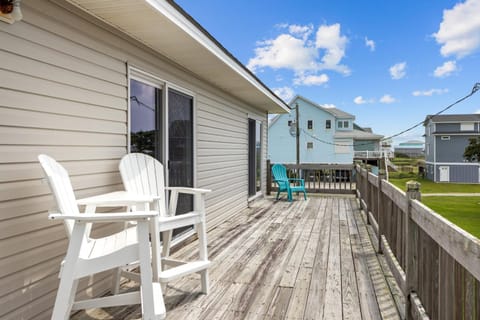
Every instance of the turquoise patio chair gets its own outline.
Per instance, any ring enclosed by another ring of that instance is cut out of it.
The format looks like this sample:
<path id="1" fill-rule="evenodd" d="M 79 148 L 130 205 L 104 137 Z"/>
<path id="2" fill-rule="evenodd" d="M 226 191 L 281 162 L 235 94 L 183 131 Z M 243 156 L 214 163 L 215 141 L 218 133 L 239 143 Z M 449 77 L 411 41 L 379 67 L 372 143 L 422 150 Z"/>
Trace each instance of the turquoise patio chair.
<path id="1" fill-rule="evenodd" d="M 306 192 L 304 184 L 304 179 L 292 178 L 288 178 L 287 173 L 286 167 L 280 164 L 275 164 L 272 167 L 273 182 L 274 180 L 277 184 L 278 188 L 276 199 L 279 199 L 280 192 L 287 192 L 289 202 L 292 202 L 293 198 L 293 192 L 303 192 L 305 201 L 306 199 Z"/>

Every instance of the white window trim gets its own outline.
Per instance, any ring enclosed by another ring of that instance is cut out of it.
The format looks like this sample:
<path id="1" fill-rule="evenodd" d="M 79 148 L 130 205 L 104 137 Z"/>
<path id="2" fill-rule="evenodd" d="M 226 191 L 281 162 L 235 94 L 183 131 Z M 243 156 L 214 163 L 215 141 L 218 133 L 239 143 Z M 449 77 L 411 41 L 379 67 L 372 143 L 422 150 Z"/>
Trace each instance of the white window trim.
<path id="1" fill-rule="evenodd" d="M 130 138 L 131 134 L 131 117 L 130 94 L 130 80 L 133 79 L 163 90 L 165 92 L 162 96 L 162 104 L 164 105 L 162 119 L 163 117 L 165 123 L 168 123 L 168 90 L 173 89 L 192 97 L 193 101 L 193 114 L 192 112 L 193 121 L 193 186 L 197 187 L 197 138 L 197 98 L 195 93 L 188 89 L 170 82 L 162 78 L 138 68 L 127 64 L 128 88 L 128 95 L 127 99 L 128 103 L 127 108 L 127 152 L 131 153 L 130 146 L 131 142 Z M 165 163 L 169 158 L 168 149 L 169 151 L 168 139 L 163 140 L 164 149 L 162 152 L 163 156 L 162 163 Z M 167 126 L 163 126 L 164 133 L 162 133 L 163 137 L 168 137 L 168 130 Z M 168 183 L 168 170 L 165 170 L 165 178 Z"/>
<path id="2" fill-rule="evenodd" d="M 450 140 L 450 136 L 448 135 L 449 136 L 445 135 L 443 136 L 441 136 L 441 140 L 445 141 L 449 141 Z"/>

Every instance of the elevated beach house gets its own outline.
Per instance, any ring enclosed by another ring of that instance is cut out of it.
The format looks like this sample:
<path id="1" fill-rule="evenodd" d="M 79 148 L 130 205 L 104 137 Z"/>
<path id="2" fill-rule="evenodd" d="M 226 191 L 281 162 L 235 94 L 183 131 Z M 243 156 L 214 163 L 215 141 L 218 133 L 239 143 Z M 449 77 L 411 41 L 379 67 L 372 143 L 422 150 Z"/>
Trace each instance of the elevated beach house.
<path id="1" fill-rule="evenodd" d="M 272 119 L 268 131 L 269 146 L 268 155 L 272 163 L 281 163 L 292 164 L 296 163 L 296 119 L 297 105 L 299 112 L 299 129 L 300 133 L 299 142 L 300 156 L 299 154 L 300 163 L 307 164 L 352 164 L 356 152 L 377 151 L 381 150 L 381 140 L 384 136 L 373 133 L 371 129 L 358 126 L 355 122 L 355 116 L 336 108 L 326 108 L 301 96 L 296 96 L 289 104 L 292 109 L 291 114 L 281 114 Z"/>
<path id="2" fill-rule="evenodd" d="M 63 224 L 47 220 L 47 212 L 53 205 L 50 189 L 42 182 L 43 174 L 37 159 L 37 154 L 46 153 L 60 162 L 70 171 L 77 198 L 123 189 L 118 167 L 120 158 L 128 152 L 143 152 L 153 155 L 166 165 L 169 186 L 194 186 L 213 190 L 207 197 L 207 222 L 209 229 L 227 219 L 235 212 L 248 206 L 248 200 L 263 194 L 266 185 L 267 129 L 268 114 L 289 112 L 289 107 L 261 82 L 190 16 L 172 1 L 156 0 L 68 0 L 22 0 L 23 20 L 15 22 L 4 15 L 0 23 L 0 268 L 0 319 L 49 319 L 58 284 L 58 274 L 60 263 L 65 253 L 67 241 Z M 98 295 L 110 286 L 110 275 L 102 274 L 79 286 L 81 294 Z M 110 232 L 112 226 L 108 225 L 96 233 Z"/>

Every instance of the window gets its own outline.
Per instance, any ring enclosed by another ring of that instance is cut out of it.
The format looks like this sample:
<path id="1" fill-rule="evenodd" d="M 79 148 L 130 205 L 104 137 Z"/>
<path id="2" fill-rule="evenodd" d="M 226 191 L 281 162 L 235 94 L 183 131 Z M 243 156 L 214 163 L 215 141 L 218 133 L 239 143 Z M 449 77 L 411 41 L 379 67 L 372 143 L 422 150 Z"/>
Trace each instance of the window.
<path id="1" fill-rule="evenodd" d="M 292 120 L 288 120 L 288 126 L 290 127 L 292 124 Z"/>
<path id="2" fill-rule="evenodd" d="M 337 123 L 337 127 L 340 129 L 345 128 L 349 128 L 349 121 L 347 120 L 339 120 Z"/>
<path id="3" fill-rule="evenodd" d="M 307 123 L 307 127 L 309 130 L 313 129 L 313 120 L 308 120 Z"/>
<path id="4" fill-rule="evenodd" d="M 331 120 L 326 120 L 326 127 L 324 128 L 328 129 L 331 129 Z"/>
<path id="5" fill-rule="evenodd" d="M 463 131 L 474 131 L 474 123 L 461 123 L 461 127 L 460 130 Z"/>
<path id="6" fill-rule="evenodd" d="M 450 140 L 450 136 L 441 136 L 441 140 Z"/>
<path id="7" fill-rule="evenodd" d="M 313 149 L 313 142 L 307 142 L 307 149 Z"/>

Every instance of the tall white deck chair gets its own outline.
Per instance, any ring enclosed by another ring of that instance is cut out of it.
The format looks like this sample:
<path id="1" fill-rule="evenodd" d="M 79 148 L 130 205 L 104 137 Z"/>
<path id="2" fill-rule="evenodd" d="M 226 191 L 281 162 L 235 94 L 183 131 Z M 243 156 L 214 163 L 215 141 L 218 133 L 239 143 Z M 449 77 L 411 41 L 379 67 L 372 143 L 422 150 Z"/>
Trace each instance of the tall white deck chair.
<path id="1" fill-rule="evenodd" d="M 207 243 L 205 209 L 205 196 L 210 190 L 194 188 L 178 187 L 165 187 L 164 168 L 160 162 L 149 155 L 138 153 L 131 153 L 124 156 L 120 163 L 119 168 L 125 188 L 128 192 L 156 197 L 157 199 L 153 205 L 153 210 L 158 210 L 160 214 L 158 228 L 162 235 L 162 254 L 161 263 L 156 264 L 162 269 L 153 271 L 158 274 L 159 281 L 164 288 L 168 282 L 192 273 L 199 273 L 201 277 L 201 289 L 204 294 L 208 293 L 209 284 L 208 275 L 208 268 L 210 264 L 207 254 Z M 184 227 L 193 225 L 198 236 L 199 250 L 199 261 L 180 261 L 169 258 L 173 229 Z M 194 198 L 194 211 L 183 214 L 175 215 L 179 193 L 193 194 Z M 166 191 L 171 191 L 169 208 L 166 208 Z"/>
<path id="2" fill-rule="evenodd" d="M 149 232 L 149 220 L 157 215 L 157 212 L 109 213 L 102 214 L 88 213 L 80 213 L 68 173 L 62 166 L 53 159 L 45 155 L 39 155 L 38 158 L 44 171 L 57 204 L 58 213 L 51 213 L 48 218 L 63 221 L 68 233 L 69 243 L 65 259 L 63 260 L 60 272 L 60 281 L 52 316 L 54 320 L 69 318 L 71 310 L 134 304 L 141 303 L 143 319 L 163 319 L 165 315 L 165 308 L 160 284 L 152 282 L 152 273 L 150 255 Z M 139 260 L 141 273 L 141 287 L 140 291 L 78 301 L 74 302 L 79 279 L 97 273 L 122 266 Z M 91 223 L 120 222 L 137 221 L 136 226 L 124 230 L 118 233 L 101 238 L 94 239 L 89 237 Z"/>

